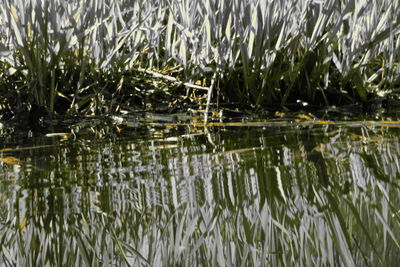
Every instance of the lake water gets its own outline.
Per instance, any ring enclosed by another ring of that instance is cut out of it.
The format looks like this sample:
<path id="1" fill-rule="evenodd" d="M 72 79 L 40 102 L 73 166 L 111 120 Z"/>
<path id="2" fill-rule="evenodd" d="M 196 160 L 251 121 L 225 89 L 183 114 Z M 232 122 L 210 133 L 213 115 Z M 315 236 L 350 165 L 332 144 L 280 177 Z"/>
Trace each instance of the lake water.
<path id="1" fill-rule="evenodd" d="M 241 117 L 212 122 L 205 128 L 193 118 L 147 115 L 139 118 L 83 119 L 78 122 L 52 122 L 43 129 L 29 129 L 25 126 L 4 126 L 0 133 L 0 266 L 199 266 L 294 266 L 393 266 L 400 261 L 400 163 L 400 122 L 390 116 L 375 118 L 341 118 L 334 121 L 305 114 L 273 116 L 267 119 Z"/>

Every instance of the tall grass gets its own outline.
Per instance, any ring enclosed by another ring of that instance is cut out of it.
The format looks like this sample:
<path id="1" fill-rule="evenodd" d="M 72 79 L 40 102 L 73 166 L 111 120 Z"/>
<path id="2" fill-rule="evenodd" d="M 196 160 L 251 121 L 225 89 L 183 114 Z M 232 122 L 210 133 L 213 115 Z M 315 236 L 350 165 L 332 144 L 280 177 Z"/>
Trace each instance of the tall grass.
<path id="1" fill-rule="evenodd" d="M 189 83 L 205 78 L 210 102 L 213 86 L 224 100 L 251 104 L 255 106 L 280 105 L 299 100 L 320 104 L 334 104 L 368 100 L 370 95 L 380 90 L 395 90 L 399 88 L 400 9 L 398 1 L 376 0 L 313 1 L 309 0 L 285 1 L 250 0 L 242 1 L 215 0 L 149 1 L 100 1 L 57 0 L 43 1 L 1 0 L 0 35 L 1 98 L 0 106 L 12 108 L 36 105 L 46 108 L 49 112 L 60 111 L 92 113 L 106 110 L 107 103 L 122 94 L 126 96 L 139 95 L 146 89 L 140 87 L 141 82 L 133 78 L 139 74 L 131 72 L 141 67 L 157 70 L 165 70 L 173 66 L 183 67 L 177 78 Z"/>

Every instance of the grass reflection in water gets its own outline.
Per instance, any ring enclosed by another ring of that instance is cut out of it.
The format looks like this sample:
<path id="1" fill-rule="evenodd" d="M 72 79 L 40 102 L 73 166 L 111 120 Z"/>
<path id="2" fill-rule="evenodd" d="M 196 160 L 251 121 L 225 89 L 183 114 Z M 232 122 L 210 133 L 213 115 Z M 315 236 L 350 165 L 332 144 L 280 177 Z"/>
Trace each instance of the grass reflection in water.
<path id="1" fill-rule="evenodd" d="M 391 266 L 400 261 L 400 216 L 397 204 L 399 200 L 399 132 L 397 128 L 383 125 L 283 125 L 256 127 L 212 126 L 205 131 L 182 125 L 157 127 L 119 128 L 117 132 L 102 126 L 92 128 L 99 134 L 95 135 L 85 128 L 64 139 L 58 136 L 17 137 L 3 130 L 2 141 L 0 193 L 0 265 L 11 266 L 91 266 L 130 265 L 171 266 L 175 265 L 266 266 L 296 265 L 300 266 L 369 265 Z M 16 148 L 21 142 L 30 149 Z M 9 157 L 17 159 L 13 164 Z"/>

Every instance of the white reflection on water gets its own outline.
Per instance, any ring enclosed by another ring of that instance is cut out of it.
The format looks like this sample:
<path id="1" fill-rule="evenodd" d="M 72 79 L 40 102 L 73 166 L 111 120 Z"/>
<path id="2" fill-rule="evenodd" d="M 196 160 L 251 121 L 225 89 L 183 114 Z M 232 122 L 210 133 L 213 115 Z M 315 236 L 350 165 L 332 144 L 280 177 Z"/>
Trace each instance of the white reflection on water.
<path id="1" fill-rule="evenodd" d="M 239 265 L 243 262 L 249 265 L 284 265 L 296 262 L 299 266 L 348 264 L 355 265 L 392 263 L 398 260 L 400 226 L 399 211 L 396 204 L 399 200 L 399 161 L 400 153 L 397 130 L 384 128 L 379 131 L 370 127 L 324 126 L 314 127 L 262 127 L 209 128 L 205 134 L 188 132 L 186 128 L 169 129 L 164 138 L 162 130 L 157 130 L 157 137 L 145 136 L 80 139 L 71 140 L 58 146 L 44 147 L 41 139 L 36 140 L 42 147 L 27 149 L 23 152 L 12 151 L 21 161 L 20 167 L 4 163 L 0 164 L 1 182 L 1 204 L 7 212 L 2 213 L 3 222 L 0 234 L 4 234 L 9 255 L 29 264 L 21 251 L 31 245 L 15 243 L 11 237 L 18 232 L 24 241 L 50 238 L 55 240 L 61 228 L 65 236 L 62 240 L 71 240 L 73 245 L 65 250 L 66 255 L 72 255 L 79 260 L 80 237 L 99 261 L 125 264 L 118 249 L 124 249 L 129 261 L 135 265 L 147 261 L 151 264 L 199 264 L 205 261 Z M 28 253 L 40 254 L 45 248 L 32 246 Z M 54 252 L 56 248 L 49 245 L 45 250 Z M 113 244 L 108 251 L 104 243 Z M 9 258 L 4 252 L 0 252 L 2 258 Z M 59 222 L 70 221 L 65 226 Z M 44 228 L 44 221 L 51 223 Z"/>

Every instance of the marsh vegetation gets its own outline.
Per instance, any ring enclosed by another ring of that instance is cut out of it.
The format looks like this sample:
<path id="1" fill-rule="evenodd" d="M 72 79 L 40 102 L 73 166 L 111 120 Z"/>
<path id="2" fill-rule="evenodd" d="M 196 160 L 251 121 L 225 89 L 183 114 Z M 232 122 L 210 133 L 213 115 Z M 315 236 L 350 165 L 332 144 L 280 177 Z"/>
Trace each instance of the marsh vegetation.
<path id="1" fill-rule="evenodd" d="M 399 118 L 398 114 L 400 79 L 400 2 L 387 0 L 275 0 L 117 0 L 0 0 L 0 265 L 9 266 L 217 266 L 395 266 L 400 260 L 399 176 L 400 170 Z"/>
<path id="2" fill-rule="evenodd" d="M 179 105 L 182 98 L 190 96 L 188 101 L 195 101 L 199 95 L 206 94 L 208 104 L 212 101 L 241 103 L 256 108 L 271 107 L 280 108 L 292 103 L 314 104 L 320 106 L 367 102 L 376 97 L 392 93 L 390 99 L 396 99 L 400 81 L 399 51 L 400 9 L 398 1 L 382 0 L 310 1 L 306 0 L 288 1 L 222 0 L 142 1 L 62 0 L 40 1 L 2 0 L 0 20 L 0 104 L 2 116 L 6 118 L 28 111 L 56 114 L 106 114 L 154 107 L 154 99 L 165 99 L 164 103 L 170 106 Z"/>

